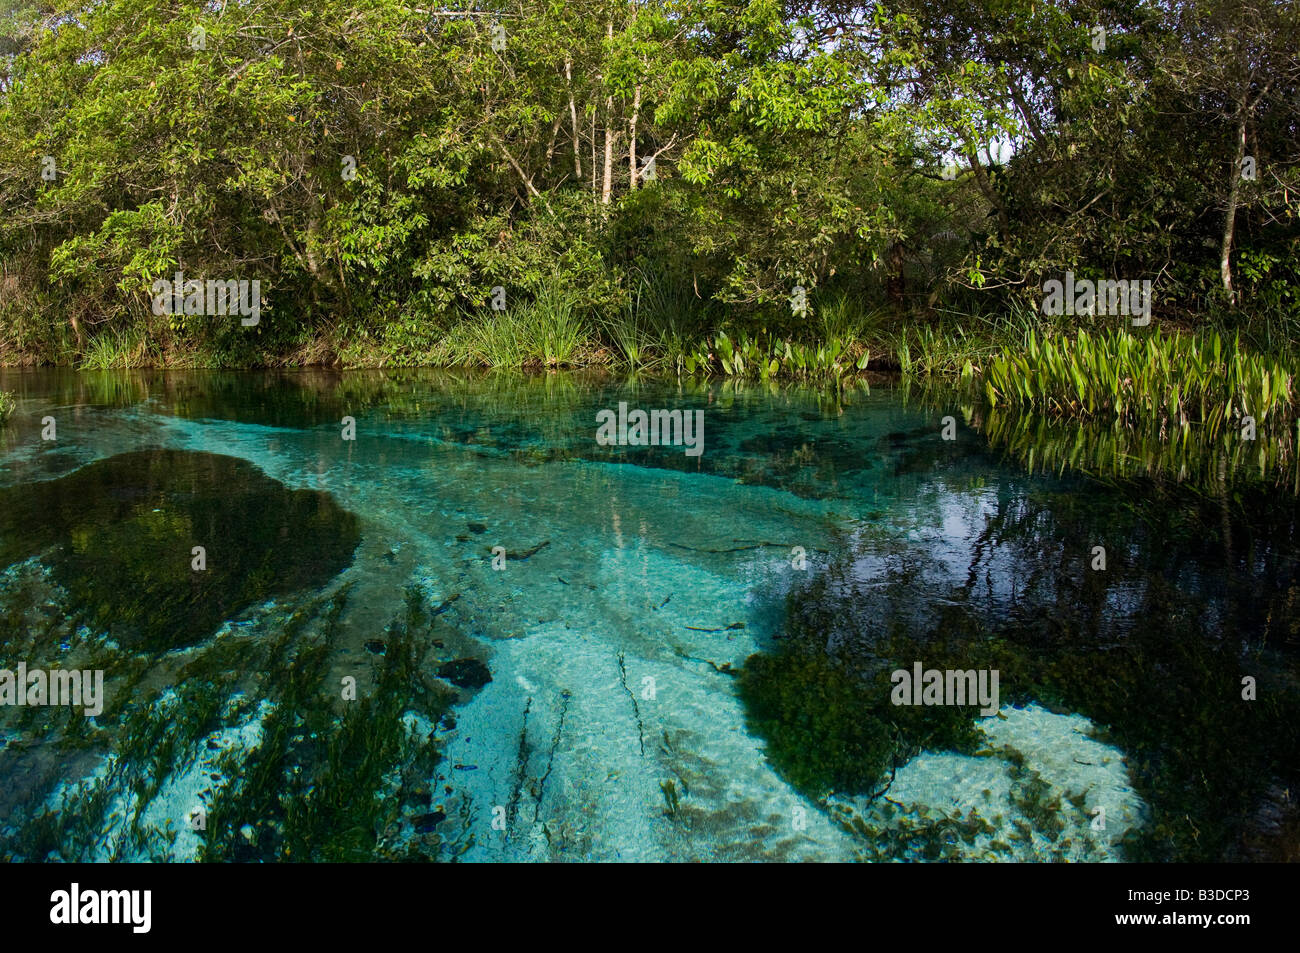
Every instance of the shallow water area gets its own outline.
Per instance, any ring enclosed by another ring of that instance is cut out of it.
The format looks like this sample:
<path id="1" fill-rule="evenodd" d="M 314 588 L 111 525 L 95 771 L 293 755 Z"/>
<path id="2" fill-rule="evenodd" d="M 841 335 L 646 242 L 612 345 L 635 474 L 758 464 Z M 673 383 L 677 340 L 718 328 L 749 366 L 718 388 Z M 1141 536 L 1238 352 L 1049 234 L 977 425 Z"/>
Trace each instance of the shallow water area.
<path id="1" fill-rule="evenodd" d="M 1295 500 L 1265 493 L 1218 501 L 1146 484 L 1029 473 L 967 425 L 943 440 L 944 407 L 910 401 L 897 389 L 823 391 L 560 374 L 123 372 L 119 376 L 8 370 L 0 380 L 19 402 L 0 443 L 0 668 L 103 670 L 107 704 L 97 717 L 61 705 L 0 706 L 0 854 L 10 859 L 311 860 L 1066 860 L 1278 858 L 1295 848 L 1298 759 Z M 887 676 L 914 665 L 1001 672 L 999 710 L 892 705 Z M 703 412 L 704 442 L 698 458 L 678 446 L 601 445 L 596 414 L 619 406 Z M 41 438 L 45 417 L 57 421 L 57 439 Z M 1243 699 L 1243 677 L 1256 679 L 1256 699 Z"/>

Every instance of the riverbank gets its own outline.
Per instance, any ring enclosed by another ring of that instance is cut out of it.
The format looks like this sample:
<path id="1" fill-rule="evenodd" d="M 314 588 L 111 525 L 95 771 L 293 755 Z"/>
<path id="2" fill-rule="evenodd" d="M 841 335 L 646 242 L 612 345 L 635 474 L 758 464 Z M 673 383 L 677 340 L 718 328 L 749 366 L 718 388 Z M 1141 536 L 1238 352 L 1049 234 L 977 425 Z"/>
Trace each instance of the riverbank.
<path id="1" fill-rule="evenodd" d="M 1110 423 L 1129 431 L 1156 429 L 1163 435 L 1197 426 L 1210 438 L 1235 429 L 1250 441 L 1262 430 L 1289 431 L 1297 424 L 1299 359 L 1294 341 L 1246 321 L 1235 328 L 1217 320 L 1196 328 L 1116 326 L 1115 318 L 1052 318 L 1017 308 L 997 316 L 947 315 L 916 322 L 859 306 L 844 296 L 830 300 L 814 314 L 753 330 L 679 300 L 641 303 L 614 317 L 592 317 L 556 293 L 488 317 L 462 315 L 426 345 L 395 349 L 390 339 L 340 334 L 312 337 L 288 351 L 258 353 L 259 358 L 231 366 L 224 355 L 175 338 L 146 339 L 142 332 L 102 333 L 83 351 L 70 347 L 57 354 L 10 352 L 0 366 L 61 365 L 84 370 L 137 369 L 388 369 L 424 367 L 467 370 L 553 371 L 563 369 L 693 380 L 725 379 L 807 384 L 823 387 L 902 381 L 953 386 L 974 392 L 984 408 L 1030 412 L 1047 419 Z"/>

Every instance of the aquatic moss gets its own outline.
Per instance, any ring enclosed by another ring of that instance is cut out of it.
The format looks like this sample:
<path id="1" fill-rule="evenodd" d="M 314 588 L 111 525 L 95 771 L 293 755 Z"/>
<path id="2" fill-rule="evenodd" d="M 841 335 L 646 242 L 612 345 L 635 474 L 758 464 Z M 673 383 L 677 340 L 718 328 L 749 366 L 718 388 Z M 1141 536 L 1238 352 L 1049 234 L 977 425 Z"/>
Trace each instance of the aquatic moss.
<path id="1" fill-rule="evenodd" d="M 404 616 L 392 620 L 384 632 L 385 649 L 375 690 L 364 697 L 342 703 L 334 686 L 325 686 L 325 648 L 332 640 L 347 592 L 338 593 L 324 617 L 324 632 L 307 647 L 275 653 L 267 683 L 274 686 L 276 707 L 263 726 L 263 744 L 238 767 L 241 782 L 215 801 L 201 858 L 210 861 L 292 860 L 333 862 L 384 859 L 431 860 L 418 843 L 397 847 L 393 835 L 401 823 L 403 805 L 433 775 L 440 755 L 432 740 L 410 737 L 401 716 L 412 707 L 434 722 L 452 706 L 454 693 L 431 693 L 420 678 L 420 663 L 431 617 L 415 590 L 407 589 Z"/>
<path id="2" fill-rule="evenodd" d="M 171 450 L 146 450 L 100 460 L 59 479 L 0 490 L 0 566 L 40 554 L 90 626 L 111 635 L 124 649 L 155 652 L 195 643 L 211 634 L 223 621 L 268 598 L 319 587 L 350 564 L 359 536 L 358 521 L 326 494 L 308 490 L 289 490 L 246 461 L 212 454 Z M 206 570 L 193 569 L 195 546 L 206 549 Z"/>
<path id="3" fill-rule="evenodd" d="M 770 654 L 752 654 L 739 674 L 738 682 L 750 729 L 767 740 L 767 756 L 779 772 L 801 791 L 816 798 L 830 793 L 861 794 L 875 792 L 894 766 L 921 749 L 972 751 L 980 736 L 972 721 L 973 708 L 917 707 L 894 706 L 890 700 L 891 683 L 884 668 L 869 676 L 822 652 L 796 645 Z"/>
<path id="4" fill-rule="evenodd" d="M 739 675 L 739 691 L 747 706 L 750 729 L 767 740 L 767 756 L 779 772 L 800 790 L 817 797 L 832 791 L 861 792 L 872 788 L 888 766 L 895 747 L 887 725 L 865 711 L 861 701 L 866 692 L 857 680 L 827 658 L 808 653 L 792 652 L 774 656 L 752 655 Z"/>

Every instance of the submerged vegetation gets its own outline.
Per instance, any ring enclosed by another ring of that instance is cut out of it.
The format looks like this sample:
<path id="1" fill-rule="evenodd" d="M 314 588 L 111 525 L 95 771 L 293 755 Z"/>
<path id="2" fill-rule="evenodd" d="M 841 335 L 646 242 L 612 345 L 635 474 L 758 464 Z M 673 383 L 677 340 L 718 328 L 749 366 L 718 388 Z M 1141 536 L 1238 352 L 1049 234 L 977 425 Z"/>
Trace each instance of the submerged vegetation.
<path id="1" fill-rule="evenodd" d="M 103 711 L 95 720 L 61 707 L 0 708 L 0 855 L 6 859 L 407 860 L 445 859 L 464 849 L 464 823 L 450 840 L 422 818 L 442 817 L 446 791 L 430 790 L 439 755 L 432 731 L 460 695 L 450 684 L 426 674 L 452 658 L 442 647 L 459 643 L 441 629 L 418 587 L 407 588 L 404 609 L 383 628 L 382 653 L 356 655 L 369 635 L 367 606 L 359 606 L 361 621 L 349 616 L 352 582 L 335 580 L 351 562 L 358 521 L 320 494 L 285 490 L 241 460 L 161 449 L 112 457 L 57 480 L 4 490 L 0 593 L 0 667 L 91 668 L 104 671 Z M 207 569 L 192 570 L 189 541 L 202 536 L 209 544 Z M 32 526 L 33 506 L 51 523 L 48 531 Z M 174 558 L 184 566 L 183 580 L 166 568 Z M 239 552 L 219 544 L 239 540 Z"/>
<path id="2" fill-rule="evenodd" d="M 0 564 L 9 565 L 39 554 L 47 559 L 57 582 L 68 590 L 80 621 L 137 652 L 163 652 L 207 638 L 223 621 L 270 597 L 323 584 L 350 563 L 359 535 L 355 518 L 325 494 L 284 488 L 245 461 L 236 458 L 173 450 L 152 450 L 123 454 L 89 464 L 64 477 L 0 490 Z M 229 530 L 237 524 L 245 529 L 238 537 Z"/>
<path id="3" fill-rule="evenodd" d="M 1293 717 L 1300 698 L 1291 675 L 1300 611 L 1295 575 L 1296 511 L 1292 503 L 1272 501 L 1263 490 L 1244 491 L 1233 507 L 1177 490 L 1159 492 L 1140 507 L 1104 488 L 1074 480 L 1054 489 L 1049 485 L 990 516 L 968 567 L 953 569 L 895 550 L 888 536 L 859 538 L 825 574 L 791 594 L 781 638 L 769 650 L 751 657 L 739 677 L 752 728 L 765 738 L 773 765 L 808 794 L 888 795 L 892 770 L 919 748 L 970 752 L 981 725 L 973 709 L 893 707 L 886 672 L 923 660 L 927 668 L 1000 670 L 1003 705 L 1035 703 L 1089 717 L 1104 740 L 1125 751 L 1135 787 L 1153 814 L 1123 845 L 1127 859 L 1167 861 L 1294 858 L 1300 850 L 1294 804 L 1278 794 L 1300 783 L 1300 730 Z M 1116 551 L 1105 571 L 1089 571 L 1092 541 L 1124 540 L 1122 560 Z M 997 577 L 1000 566 L 1014 566 L 1015 586 Z"/>
<path id="4" fill-rule="evenodd" d="M 626 606 L 692 640 L 671 657 L 700 672 L 695 685 L 766 744 L 767 761 L 864 859 L 1278 859 L 1297 855 L 1295 642 L 1300 636 L 1295 501 L 1256 482 L 1214 478 L 1220 458 L 1206 461 L 1211 492 L 1189 493 L 1171 478 L 1128 480 L 1121 487 L 1054 473 L 1067 453 L 1070 467 L 1095 466 L 1086 443 L 1047 456 L 1031 456 L 1033 474 L 998 463 L 1001 448 L 1048 454 L 1050 437 L 994 439 L 990 449 L 970 428 L 943 442 L 935 425 L 945 404 L 905 406 L 896 396 L 736 377 L 618 382 L 600 376 L 402 370 L 346 373 L 36 372 L 12 376 L 24 403 L 74 403 L 100 418 L 87 449 L 174 428 L 187 443 L 203 427 L 230 440 L 238 420 L 258 443 L 273 432 L 286 468 L 315 473 L 345 409 L 367 434 L 347 476 L 326 468 L 321 487 L 355 483 L 355 474 L 377 459 L 388 484 L 356 495 L 357 516 L 340 510 L 326 493 L 293 493 L 235 458 L 167 449 L 110 456 L 61 476 L 75 461 L 12 455 L 37 478 L 0 491 L 0 664 L 104 668 L 108 699 L 102 718 L 73 717 L 65 708 L 0 708 L 0 856 L 18 858 L 199 857 L 210 860 L 451 860 L 470 850 L 508 850 L 490 826 L 489 753 L 516 768 L 510 849 L 580 857 L 590 846 L 588 801 L 565 801 L 575 771 L 578 738 L 621 744 L 583 671 L 528 659 L 525 681 L 488 650 L 492 635 L 508 633 L 510 653 L 555 648 L 532 625 L 557 635 L 577 619 L 552 614 L 613 579 L 611 629 L 628 634 Z M 620 667 L 628 762 L 601 763 L 597 777 L 641 770 L 636 811 L 664 827 L 674 851 L 722 850 L 710 842 L 725 814 L 738 829 L 766 831 L 744 849 L 774 857 L 788 834 L 788 795 L 775 821 L 729 800 L 735 761 L 750 757 L 759 788 L 772 789 L 752 741 L 703 754 L 693 741 L 713 728 L 711 707 L 650 705 L 636 690 L 646 656 L 636 640 L 598 664 Z M 665 448 L 592 448 L 592 409 L 625 399 L 709 406 L 709 450 L 697 463 Z M 894 706 L 889 673 L 922 661 L 926 668 L 1000 671 L 1003 715 L 980 718 L 976 706 Z M 569 552 L 574 536 L 607 554 L 608 541 L 592 521 L 613 515 L 637 526 L 638 574 L 591 575 Z M 569 479 L 596 487 L 528 513 L 527 539 L 500 537 L 511 506 L 491 511 L 501 486 L 516 494 Z M 627 499 L 664 500 L 696 526 L 696 513 L 723 514 L 694 538 L 630 518 Z M 1054 713 L 1061 731 L 1035 750 L 998 735 L 1024 711 Z M 986 434 L 1050 417 L 973 403 L 962 416 Z M 191 585 L 193 542 L 237 537 L 250 550 L 233 566 L 217 544 L 208 546 L 209 590 Z M 503 599 L 484 555 L 499 538 L 511 560 L 512 585 L 539 598 Z M 511 692 L 529 721 L 468 748 Z M 410 518 L 442 530 L 398 547 L 383 521 Z M 908 771 L 926 766 L 948 800 L 918 798 Z M 802 541 L 816 572 L 790 574 L 788 544 Z M 475 714 L 455 709 L 478 691 L 504 692 Z M 743 530 L 731 519 L 737 499 L 761 501 Z M 751 570 L 794 583 L 784 604 Z M 1113 837 L 1089 830 L 1093 807 L 1110 811 Z M 207 809 L 207 830 L 193 831 L 184 820 L 197 798 Z M 1139 431 L 1113 420 L 1089 422 L 1121 440 Z M 764 486 L 789 494 L 770 525 Z M 1230 429 L 1217 435 L 1226 460 L 1244 444 Z M 428 472 L 437 472 L 442 509 L 430 514 Z M 713 615 L 725 579 L 737 612 Z M 192 602 L 180 624 L 175 589 Z"/>
<path id="5" fill-rule="evenodd" d="M 798 638 L 772 654 L 752 656 L 739 676 L 740 695 L 748 706 L 752 730 L 768 740 L 767 753 L 773 764 L 792 784 L 817 799 L 833 792 L 853 794 L 879 793 L 891 770 L 926 748 L 973 752 L 979 736 L 972 721 L 973 711 L 959 707 L 901 708 L 891 707 L 889 673 L 885 669 L 861 672 Z"/>

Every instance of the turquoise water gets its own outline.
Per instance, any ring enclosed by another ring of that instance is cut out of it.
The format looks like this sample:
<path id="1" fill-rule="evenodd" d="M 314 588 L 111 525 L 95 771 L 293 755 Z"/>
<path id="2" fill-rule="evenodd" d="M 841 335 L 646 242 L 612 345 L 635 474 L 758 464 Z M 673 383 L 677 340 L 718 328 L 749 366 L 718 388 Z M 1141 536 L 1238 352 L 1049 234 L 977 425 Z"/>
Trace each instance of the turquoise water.
<path id="1" fill-rule="evenodd" d="M 0 387 L 18 394 L 18 411 L 0 433 L 0 668 L 103 670 L 104 710 L 93 717 L 69 706 L 0 706 L 0 853 L 11 859 L 792 860 L 1275 859 L 1296 851 L 1298 613 L 1295 497 L 1260 486 L 1223 492 L 1028 472 L 971 428 L 957 403 L 920 403 L 889 387 L 843 393 L 547 375 L 8 372 Z M 606 446 L 597 441 L 596 413 L 628 407 L 701 412 L 705 437 L 698 457 L 679 446 Z M 996 704 L 895 706 L 890 674 L 922 668 L 999 672 Z"/>

